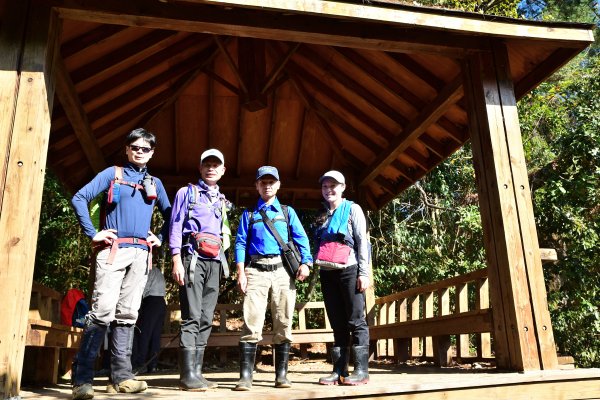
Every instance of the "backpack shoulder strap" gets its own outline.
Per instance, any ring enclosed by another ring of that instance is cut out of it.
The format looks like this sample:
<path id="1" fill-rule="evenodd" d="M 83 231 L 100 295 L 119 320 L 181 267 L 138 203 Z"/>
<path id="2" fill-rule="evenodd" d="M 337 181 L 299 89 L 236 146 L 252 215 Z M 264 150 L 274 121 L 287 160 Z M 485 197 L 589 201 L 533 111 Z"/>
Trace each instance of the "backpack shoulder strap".
<path id="1" fill-rule="evenodd" d="M 123 168 L 120 166 L 115 166 L 115 172 L 114 181 L 122 181 L 123 179 Z"/>
<path id="2" fill-rule="evenodd" d="M 292 240 L 292 236 L 291 231 L 289 217 L 289 210 L 287 205 L 281 205 L 284 216 L 286 222 L 288 233 L 288 241 L 291 240 Z"/>

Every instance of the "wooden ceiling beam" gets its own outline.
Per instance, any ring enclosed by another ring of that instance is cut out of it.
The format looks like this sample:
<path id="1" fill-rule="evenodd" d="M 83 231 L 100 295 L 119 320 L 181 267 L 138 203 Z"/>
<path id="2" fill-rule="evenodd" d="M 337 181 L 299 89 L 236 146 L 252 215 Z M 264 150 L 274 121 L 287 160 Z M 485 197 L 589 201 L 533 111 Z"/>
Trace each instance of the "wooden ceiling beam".
<path id="1" fill-rule="evenodd" d="M 55 59 L 54 72 L 56 87 L 56 94 L 70 122 L 72 128 L 79 142 L 87 160 L 93 171 L 97 173 L 106 168 L 107 164 L 102 153 L 83 107 L 79 99 L 73 83 L 70 78 L 63 60 L 61 56 L 57 55 Z"/>
<path id="2" fill-rule="evenodd" d="M 140 58 L 145 54 L 151 53 L 153 48 L 160 43 L 176 34 L 176 31 L 163 31 L 157 30 L 149 33 L 113 51 L 108 54 L 90 62 L 80 67 L 71 73 L 71 78 L 76 85 L 93 77 L 99 74 L 105 74 L 116 69 L 121 64 L 133 57 Z"/>
<path id="3" fill-rule="evenodd" d="M 421 109 L 426 106 L 426 102 L 414 94 L 410 90 L 390 76 L 389 74 L 373 65 L 372 63 L 353 49 L 341 48 L 331 48 L 357 67 L 362 70 L 383 87 L 388 92 L 413 107 L 417 112 Z M 438 92 L 444 87 L 445 83 L 406 55 L 393 53 L 394 59 L 399 62 L 412 73 L 423 80 L 427 79 L 434 83 L 429 85 Z M 468 132 L 459 129 L 449 120 L 442 116 L 437 123 L 443 129 L 454 139 L 458 138 L 462 144 L 468 136 Z M 401 124 L 405 126 L 407 122 Z"/>
<path id="4" fill-rule="evenodd" d="M 412 141 L 424 132 L 429 126 L 435 122 L 464 94 L 461 76 L 458 76 L 442 90 L 432 102 L 422 109 L 419 115 L 407 125 L 404 131 L 393 139 L 386 150 L 378 155 L 376 159 L 362 175 L 359 181 L 361 185 L 365 184 L 376 176 L 400 154 L 411 145 Z"/>
<path id="5" fill-rule="evenodd" d="M 290 81 L 296 92 L 305 106 L 305 109 L 314 113 L 325 134 L 323 135 L 325 139 L 329 144 L 332 150 L 344 164 L 348 164 L 342 152 L 343 146 L 327 122 L 313 107 L 313 101 L 308 94 L 302 84 L 292 77 L 291 76 Z"/>
<path id="6" fill-rule="evenodd" d="M 335 80 L 346 88 L 364 99 L 388 118 L 393 121 L 401 127 L 409 122 L 405 117 L 384 101 L 362 85 L 361 85 L 357 79 L 349 77 L 345 73 L 330 62 L 325 62 L 317 52 L 305 45 L 297 54 L 302 54 L 307 61 L 324 70 Z M 391 132 L 384 129 L 383 132 L 386 140 L 390 140 L 393 137 Z"/>
<path id="7" fill-rule="evenodd" d="M 142 82 L 135 87 L 128 90 L 128 91 L 112 100 L 94 109 L 89 111 L 88 115 L 92 123 L 106 115 L 123 108 L 136 102 L 146 94 L 155 90 L 171 80 L 177 79 L 192 71 L 199 69 L 204 64 L 204 60 L 199 57 L 195 57 L 173 66 L 164 72 L 146 81 Z"/>
<path id="8" fill-rule="evenodd" d="M 202 72 L 202 68 L 198 68 L 194 71 L 190 72 L 187 76 L 177 81 L 172 87 L 170 94 L 161 106 L 151 113 L 145 113 L 145 116 L 142 118 L 141 123 L 143 125 L 147 124 L 168 107 L 174 103 L 183 90 L 196 79 L 197 76 Z M 212 47 L 212 46 L 202 51 L 198 57 L 205 59 L 202 67 L 204 67 L 210 64 L 218 54 L 219 50 L 217 46 Z"/>
<path id="9" fill-rule="evenodd" d="M 65 43 L 61 47 L 61 53 L 64 59 L 66 59 L 75 54 L 99 43 L 109 39 L 114 36 L 127 29 L 125 26 L 113 25 L 102 25 L 94 29 L 72 39 Z"/>
<path id="10" fill-rule="evenodd" d="M 268 103 L 266 95 L 262 92 L 263 86 L 266 80 L 266 64 L 265 41 L 260 39 L 243 37 L 239 37 L 237 49 L 238 53 L 238 68 L 240 76 L 246 87 L 247 92 L 240 96 L 241 104 L 250 111 L 258 111 L 266 108 Z"/>
<path id="11" fill-rule="evenodd" d="M 271 86 L 275 84 L 276 80 L 282 72 L 285 66 L 293 54 L 297 51 L 301 44 L 302 43 L 295 43 L 294 45 L 290 46 L 286 54 L 282 57 L 278 63 L 273 69 L 269 75 L 261 91 L 262 94 L 267 94 Z M 267 42 L 266 45 L 269 46 L 269 42 Z"/>
<path id="12" fill-rule="evenodd" d="M 297 42 L 410 53 L 414 52 L 461 57 L 467 52 L 487 50 L 487 41 L 483 37 L 463 35 L 448 31 L 419 26 L 412 23 L 402 24 L 400 19 L 384 24 L 376 20 L 369 21 L 357 16 L 349 18 L 352 23 L 335 23 L 331 16 L 308 13 L 304 10 L 283 13 L 263 7 L 255 9 L 236 8 L 235 12 L 223 7 L 216 7 L 206 4 L 149 2 L 145 0 L 129 0 L 125 2 L 117 0 L 74 0 L 67 2 L 53 0 L 53 5 L 62 18 L 101 23 L 214 34 L 219 35 L 241 36 Z"/>
<path id="13" fill-rule="evenodd" d="M 115 75 L 94 85 L 80 94 L 81 102 L 85 104 L 124 84 L 148 70 L 155 67 L 159 64 L 171 59 L 175 56 L 185 52 L 189 52 L 196 48 L 202 50 L 208 47 L 212 43 L 212 39 L 203 38 L 196 34 L 188 36 L 168 47 L 151 55 L 143 60 Z M 191 58 L 199 56 L 200 51 L 190 54 L 188 58 Z"/>
<path id="14" fill-rule="evenodd" d="M 370 152 L 377 154 L 385 150 L 384 148 L 367 137 L 360 131 L 343 118 L 323 104 L 316 100 L 313 100 L 313 109 L 322 117 L 329 122 L 336 125 L 347 135 L 353 138 Z"/>
<path id="15" fill-rule="evenodd" d="M 238 88 L 224 78 L 220 76 L 213 71 L 205 67 L 205 68 L 202 69 L 203 74 L 204 73 L 220 84 L 234 94 L 238 96 L 242 96 L 242 94 Z"/>
<path id="16" fill-rule="evenodd" d="M 363 71 L 370 76 L 381 85 L 383 89 L 410 105 L 417 111 L 425 106 L 426 102 L 422 99 L 412 93 L 412 91 L 389 75 L 388 73 L 378 68 L 369 60 L 353 49 L 343 48 L 335 48 L 334 50 L 348 61 Z"/>
<path id="17" fill-rule="evenodd" d="M 330 122 L 334 123 L 344 129 L 344 127 L 348 129 L 346 133 L 360 142 L 361 144 L 366 145 L 368 150 L 371 151 L 380 147 L 362 135 L 362 133 L 356 130 L 340 118 L 334 113 L 315 99 L 311 98 L 304 86 L 300 83 L 301 77 L 296 78 L 293 74 L 290 74 L 292 83 L 300 97 L 307 107 L 313 111 L 317 116 L 329 139 L 331 147 L 342 160 L 347 160 L 341 152 L 344 148 L 341 142 L 337 137 L 329 125 Z M 368 148 L 369 144 L 375 147 Z"/>
<path id="18" fill-rule="evenodd" d="M 391 52 L 386 54 L 388 55 L 404 68 L 423 82 L 438 92 L 444 87 L 445 83 L 442 79 L 439 78 L 433 73 L 417 62 L 407 54 L 397 53 L 391 53 Z M 449 64 L 453 62 L 453 59 L 448 59 Z"/>
<path id="19" fill-rule="evenodd" d="M 556 26 L 552 29 L 523 21 L 517 25 L 515 19 L 498 17 L 494 18 L 484 15 L 445 10 L 440 10 L 437 15 L 430 9 L 419 7 L 411 7 L 404 4 L 394 7 L 366 4 L 352 4 L 344 2 L 323 0 L 316 2 L 297 1 L 273 2 L 265 4 L 265 0 L 185 0 L 191 3 L 209 3 L 233 8 L 237 11 L 247 8 L 256 8 L 267 11 L 283 13 L 310 13 L 315 19 L 320 17 L 337 18 L 354 22 L 372 21 L 395 25 L 416 25 L 442 31 L 445 35 L 457 31 L 479 35 L 496 35 L 502 37 L 510 36 L 534 39 L 574 40 L 593 41 L 592 33 L 585 29 L 569 26 Z"/>
<path id="20" fill-rule="evenodd" d="M 380 124 L 345 98 L 331 88 L 324 82 L 293 61 L 290 61 L 286 67 L 287 72 L 296 76 L 304 82 L 308 83 L 316 91 L 327 97 L 332 101 L 337 104 L 349 114 L 352 115 L 364 125 L 374 130 L 375 135 L 387 130 Z M 374 150 L 380 149 L 383 147 L 366 136 L 349 122 L 339 116 L 322 103 L 315 100 L 313 104 L 314 108 L 329 115 L 327 119 L 336 121 L 336 125 L 343 127 L 344 131 Z M 385 133 L 381 139 L 386 140 Z M 389 132 L 390 138 L 393 133 Z"/>
<path id="21" fill-rule="evenodd" d="M 582 51 L 580 49 L 567 48 L 563 49 L 557 49 L 526 76 L 515 83 L 514 89 L 516 99 L 519 100 L 526 94 L 536 87 L 545 79 L 556 71 L 574 57 Z"/>
<path id="22" fill-rule="evenodd" d="M 425 132 L 419 136 L 418 140 L 425 145 L 427 149 L 431 151 L 440 157 L 445 157 L 445 148 L 443 144 L 438 142 L 433 138 Z"/>
<path id="23" fill-rule="evenodd" d="M 226 47 L 226 44 L 222 41 L 218 35 L 214 35 L 214 39 L 220 51 L 223 55 L 227 64 L 230 68 L 239 83 L 241 92 L 245 95 L 249 94 L 248 93 L 248 89 L 244 80 L 240 73 L 238 67 Z"/>

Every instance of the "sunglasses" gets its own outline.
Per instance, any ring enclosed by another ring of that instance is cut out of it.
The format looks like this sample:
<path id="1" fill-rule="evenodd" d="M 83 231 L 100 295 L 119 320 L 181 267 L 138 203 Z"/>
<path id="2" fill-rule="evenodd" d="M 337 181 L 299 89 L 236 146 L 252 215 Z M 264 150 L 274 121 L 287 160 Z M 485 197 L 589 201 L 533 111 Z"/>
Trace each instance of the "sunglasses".
<path id="1" fill-rule="evenodd" d="M 152 148 L 148 147 L 132 145 L 129 145 L 129 147 L 133 152 L 137 152 L 141 150 L 143 153 L 147 154 L 153 150 Z"/>

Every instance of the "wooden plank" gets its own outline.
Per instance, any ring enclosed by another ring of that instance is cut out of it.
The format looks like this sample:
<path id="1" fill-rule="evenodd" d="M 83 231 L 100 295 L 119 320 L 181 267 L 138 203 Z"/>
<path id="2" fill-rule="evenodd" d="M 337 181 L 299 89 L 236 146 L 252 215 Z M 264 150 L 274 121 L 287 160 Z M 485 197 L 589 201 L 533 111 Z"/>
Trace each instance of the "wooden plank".
<path id="1" fill-rule="evenodd" d="M 508 57 L 508 51 L 504 43 L 494 42 L 493 47 L 494 60 L 497 66 L 498 85 L 505 131 L 505 138 L 510 161 L 509 166 L 513 182 L 512 188 L 516 202 L 516 208 L 518 231 L 521 237 L 517 244 L 522 245 L 522 255 L 526 272 L 528 294 L 533 313 L 533 321 L 529 328 L 535 332 L 539 354 L 539 362 L 542 369 L 555 369 L 558 364 L 552 326 L 547 302 L 547 298 L 538 239 L 533 209 L 533 205 L 520 129 L 516 102 Z"/>
<path id="2" fill-rule="evenodd" d="M 428 292 L 423 295 L 424 318 L 430 318 L 434 316 L 434 309 L 433 307 L 434 303 L 434 299 L 433 292 Z M 431 336 L 424 337 L 424 346 L 423 355 L 427 357 L 433 357 L 434 352 L 433 351 L 433 341 Z"/>
<path id="3" fill-rule="evenodd" d="M 489 282 L 487 278 L 483 278 L 477 281 L 476 294 L 476 309 L 485 309 L 489 308 Z M 477 354 L 479 358 L 487 357 L 491 357 L 491 337 L 490 333 L 481 333 L 476 335 L 477 345 Z"/>
<path id="4" fill-rule="evenodd" d="M 474 310 L 459 314 L 454 314 L 423 319 L 413 320 L 382 326 L 374 326 L 370 327 L 370 339 L 375 340 L 386 338 L 416 338 L 428 335 L 438 336 L 468 333 L 488 332 L 492 330 L 492 312 L 490 308 L 486 310 Z M 418 353 L 416 355 L 413 348 L 412 356 L 420 356 Z"/>
<path id="5" fill-rule="evenodd" d="M 451 344 L 450 335 L 443 335 L 439 336 L 434 336 L 433 339 L 434 363 L 438 366 L 447 366 L 451 364 L 452 360 Z M 450 293 L 448 288 L 442 288 L 437 291 L 438 316 L 450 315 Z"/>
<path id="6" fill-rule="evenodd" d="M 498 367 L 516 370 L 534 370 L 540 368 L 536 338 L 534 333 L 533 316 L 528 292 L 520 230 L 519 222 L 516 213 L 514 183 L 510 166 L 511 160 L 505 139 L 506 133 L 500 95 L 498 88 L 497 68 L 500 68 L 489 55 L 481 55 L 468 60 L 465 66 L 465 84 L 469 85 L 467 99 L 469 110 L 469 123 L 478 188 L 489 276 L 492 308 L 494 309 L 494 344 Z"/>
<path id="7" fill-rule="evenodd" d="M 0 217 L 0 249 L 0 277 L 0 291 L 5 297 L 0 307 L 0 315 L 13 317 L 5 319 L 0 327 L 0 376 L 4 377 L 1 390 L 5 398 L 18 396 L 19 392 L 24 352 L 28 313 L 34 265 L 35 250 L 50 128 L 50 117 L 54 95 L 51 66 L 57 50 L 58 21 L 44 4 L 23 2 L 11 9 L 17 11 L 10 18 L 21 18 L 14 24 L 9 22 L 8 27 L 17 27 L 21 24 L 26 23 L 24 41 L 19 40 L 10 46 L 5 42 L 0 50 L 2 54 L 6 49 L 9 57 L 16 54 L 20 61 L 8 76 L 9 87 L 15 83 L 9 76 L 18 76 L 12 97 L 2 89 L 3 101 L 13 102 L 9 109 L 10 124 L 2 124 L 2 143 L 8 151 L 3 155 L 2 172 L 6 177 L 2 189 L 2 207 Z M 27 20 L 23 19 L 28 7 L 30 11 Z M 8 38 L 14 38 L 12 33 Z"/>
<path id="8" fill-rule="evenodd" d="M 343 3 L 331 1 L 267 0 L 201 0 L 202 3 L 225 5 L 235 7 L 256 7 L 262 9 L 271 9 L 284 12 L 309 13 L 316 16 L 337 17 L 354 20 L 368 20 L 393 24 L 410 24 L 448 32 L 457 31 L 479 35 L 489 35 L 507 37 L 545 39 L 581 41 L 593 42 L 593 36 L 590 30 L 572 27 L 555 26 L 551 29 L 521 20 L 501 19 L 486 19 L 483 15 L 477 17 L 473 14 L 457 16 L 450 13 L 440 11 L 437 15 L 429 8 L 426 13 L 421 7 L 404 7 L 400 8 L 380 7 L 372 5 Z"/>
<path id="9" fill-rule="evenodd" d="M 61 54 L 65 59 L 89 47 L 106 40 L 118 34 L 128 28 L 123 26 L 113 25 L 102 25 L 77 37 L 72 39 L 61 45 Z"/>
<path id="10" fill-rule="evenodd" d="M 411 313 L 410 311 L 411 320 L 410 321 L 414 323 L 420 320 L 420 296 L 419 295 L 412 297 L 409 301 Z M 410 354 L 412 358 L 421 356 L 420 345 L 420 336 L 424 335 L 410 335 L 411 338 L 410 343 Z"/>
<path id="11" fill-rule="evenodd" d="M 268 105 L 267 97 L 262 90 L 265 84 L 266 78 L 266 64 L 265 41 L 257 39 L 240 37 L 238 40 L 238 63 L 239 77 L 244 84 L 246 90 L 242 95 L 240 99 L 242 103 L 248 110 L 254 112 L 266 108 Z"/>
<path id="12" fill-rule="evenodd" d="M 115 0 L 75 0 L 68 3 L 58 2 L 55 7 L 63 18 L 101 23 L 203 33 L 212 33 L 218 35 L 239 36 L 307 43 L 402 52 L 421 52 L 450 55 L 456 57 L 464 54 L 466 50 L 474 50 L 481 49 L 482 42 L 481 38 L 399 24 L 381 24 L 381 21 L 362 21 L 357 18 L 353 24 L 334 24 L 330 17 L 303 12 L 286 13 L 283 17 L 264 8 L 258 10 L 246 9 L 238 9 L 233 13 L 226 9 L 202 4 L 178 3 L 176 8 L 166 4 L 149 4 L 142 0 L 131 0 L 125 3 Z M 585 44 L 589 43 L 590 31 L 582 30 L 573 30 L 584 38 Z M 578 40 L 577 45 L 584 47 Z"/>
<path id="13" fill-rule="evenodd" d="M 98 144 L 86 112 L 78 96 L 77 92 L 61 57 L 57 57 L 55 61 L 56 94 L 63 107 L 63 109 L 78 140 L 89 164 L 96 174 L 107 167 L 107 163 Z"/>
<path id="14" fill-rule="evenodd" d="M 428 127 L 436 121 L 459 99 L 463 96 L 462 80 L 458 77 L 445 87 L 432 102 L 422 109 L 418 116 L 411 121 L 400 134 L 396 136 L 389 144 L 387 149 L 378 155 L 376 159 L 359 178 L 360 185 L 364 185 L 371 180 L 377 175 L 404 151 L 410 146 L 412 141 L 425 131 Z"/>
<path id="15" fill-rule="evenodd" d="M 379 304 L 387 302 L 411 297 L 422 293 L 435 291 L 457 285 L 457 284 L 471 282 L 487 276 L 487 269 L 483 268 L 483 269 L 476 270 L 469 273 L 450 278 L 444 280 L 414 288 L 390 295 L 377 298 L 375 303 Z"/>
<path id="16" fill-rule="evenodd" d="M 460 314 L 468 311 L 468 288 L 467 284 L 458 284 L 455 289 L 455 314 Z M 457 335 L 456 342 L 457 358 L 469 356 L 469 335 L 465 334 L 460 334 L 462 335 Z"/>

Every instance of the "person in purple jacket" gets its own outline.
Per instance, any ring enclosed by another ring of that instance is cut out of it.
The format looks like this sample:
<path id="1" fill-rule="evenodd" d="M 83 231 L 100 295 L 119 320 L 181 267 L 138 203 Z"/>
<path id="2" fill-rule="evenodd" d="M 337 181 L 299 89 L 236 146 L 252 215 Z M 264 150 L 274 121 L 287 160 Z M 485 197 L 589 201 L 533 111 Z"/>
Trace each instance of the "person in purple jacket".
<path id="1" fill-rule="evenodd" d="M 143 391 L 147 388 L 146 382 L 136 380 L 132 372 L 131 355 L 134 330 L 149 269 L 151 265 L 151 253 L 152 247 L 161 245 L 161 235 L 155 236 L 150 230 L 153 211 L 156 204 L 165 220 L 169 220 L 171 206 L 162 182 L 158 179 L 149 175 L 146 166 L 153 155 L 156 144 L 155 136 L 141 127 L 127 134 L 125 152 L 129 162 L 122 167 L 109 167 L 99 173 L 73 196 L 72 203 L 81 226 L 96 248 L 102 249 L 96 255 L 95 278 L 91 309 L 87 316 L 81 344 L 73 364 L 73 399 L 91 399 L 94 395 L 93 382 L 95 360 L 109 325 L 112 329 L 111 342 L 111 381 L 109 390 L 132 393 Z M 93 225 L 88 208 L 89 203 L 102 192 L 107 192 L 106 217 L 99 231 Z"/>
<path id="2" fill-rule="evenodd" d="M 230 208 L 230 204 L 220 192 L 217 183 L 225 172 L 224 157 L 220 150 L 210 149 L 202 153 L 199 166 L 200 178 L 197 183 L 180 188 L 175 197 L 171 216 L 169 240 L 173 260 L 172 277 L 180 285 L 181 329 L 179 358 L 180 376 L 179 387 L 184 390 L 195 391 L 205 391 L 210 388 L 218 387 L 217 383 L 206 380 L 202 374 L 202 368 L 205 350 L 212 327 L 213 316 L 218 297 L 221 274 L 228 275 L 228 266 L 223 252 L 228 246 L 230 233 L 226 220 L 226 213 Z"/>

